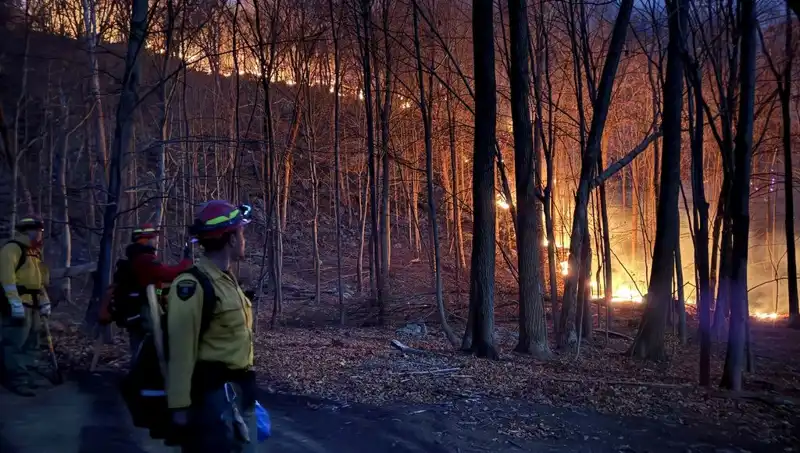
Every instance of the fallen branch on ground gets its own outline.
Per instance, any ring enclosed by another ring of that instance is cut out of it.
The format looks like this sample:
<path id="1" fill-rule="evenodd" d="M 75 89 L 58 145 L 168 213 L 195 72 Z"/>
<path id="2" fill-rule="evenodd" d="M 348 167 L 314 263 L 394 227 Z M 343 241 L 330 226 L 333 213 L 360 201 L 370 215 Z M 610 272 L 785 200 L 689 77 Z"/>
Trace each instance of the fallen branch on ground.
<path id="1" fill-rule="evenodd" d="M 419 371 L 403 372 L 391 373 L 397 375 L 414 375 L 437 374 L 442 374 L 455 372 L 460 370 L 462 368 L 447 368 L 441 369 Z"/>
<path id="2" fill-rule="evenodd" d="M 404 353 L 412 354 L 425 355 L 429 354 L 429 352 L 422 350 L 413 348 L 408 346 L 397 340 L 391 340 L 391 346 L 400 351 Z"/>
<path id="3" fill-rule="evenodd" d="M 655 388 L 670 389 L 689 389 L 693 386 L 686 384 L 673 384 L 632 381 L 604 381 L 596 380 L 598 381 L 584 379 L 570 378 L 551 378 L 552 381 L 559 382 L 590 383 L 606 385 L 612 386 L 615 385 L 638 386 Z"/>
<path id="4" fill-rule="evenodd" d="M 612 331 L 608 331 L 604 329 L 594 329 L 593 332 L 595 333 L 599 333 L 603 334 L 608 333 L 609 336 L 624 339 L 629 341 L 633 341 L 634 339 L 633 337 L 617 332 Z"/>
<path id="5" fill-rule="evenodd" d="M 800 402 L 793 398 L 787 396 L 767 394 L 763 394 L 755 392 L 748 392 L 744 391 L 738 392 L 729 392 L 716 391 L 710 392 L 710 396 L 716 398 L 721 398 L 740 399 L 757 401 L 772 406 L 800 406 Z"/>

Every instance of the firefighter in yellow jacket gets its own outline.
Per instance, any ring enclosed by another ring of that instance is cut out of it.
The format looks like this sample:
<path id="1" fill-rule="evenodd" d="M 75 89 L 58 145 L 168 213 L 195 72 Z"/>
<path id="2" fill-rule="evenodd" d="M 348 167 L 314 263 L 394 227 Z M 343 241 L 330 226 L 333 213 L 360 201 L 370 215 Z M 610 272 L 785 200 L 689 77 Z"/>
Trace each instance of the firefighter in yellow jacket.
<path id="1" fill-rule="evenodd" d="M 206 326 L 201 330 L 204 303 L 203 284 L 190 272 L 181 274 L 172 284 L 168 297 L 168 325 L 167 400 L 176 430 L 180 432 L 182 453 L 235 453 L 255 451 L 256 437 L 254 410 L 255 400 L 255 379 L 253 371 L 253 320 L 251 303 L 230 271 L 232 263 L 243 258 L 245 243 L 243 228 L 249 221 L 249 206 L 236 207 L 224 201 L 213 200 L 200 207 L 190 231 L 204 250 L 195 267 L 212 287 L 216 297 L 216 304 Z"/>
<path id="2" fill-rule="evenodd" d="M 39 386 L 37 380 L 29 369 L 35 366 L 38 350 L 40 317 L 50 316 L 51 305 L 45 288 L 47 276 L 47 271 L 41 260 L 41 252 L 44 224 L 41 218 L 35 215 L 26 215 L 18 221 L 14 237 L 0 248 L 0 283 L 3 289 L 4 300 L 0 301 L 2 305 L 2 330 L 3 384 L 12 391 L 23 396 L 35 396 L 34 389 Z"/>

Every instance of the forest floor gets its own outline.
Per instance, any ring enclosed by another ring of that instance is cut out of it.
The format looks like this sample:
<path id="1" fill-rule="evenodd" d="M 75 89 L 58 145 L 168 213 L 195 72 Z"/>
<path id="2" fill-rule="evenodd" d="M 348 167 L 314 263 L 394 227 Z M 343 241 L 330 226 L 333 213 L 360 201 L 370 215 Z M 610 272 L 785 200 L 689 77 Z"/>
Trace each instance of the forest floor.
<path id="1" fill-rule="evenodd" d="M 616 451 L 800 451 L 800 351 L 800 332 L 785 328 L 782 321 L 753 321 L 752 334 L 755 372 L 746 374 L 745 391 L 736 394 L 717 389 L 724 363 L 725 343 L 715 343 L 712 359 L 712 388 L 700 388 L 697 384 L 699 356 L 696 338 L 690 334 L 688 344 L 681 346 L 671 332 L 667 338 L 670 360 L 662 363 L 641 362 L 625 355 L 641 315 L 641 304 L 614 304 L 610 339 L 601 330 L 582 343 L 579 353 L 554 352 L 550 360 L 540 361 L 511 352 L 516 344 L 515 296 L 499 278 L 496 306 L 496 341 L 501 355 L 498 361 L 478 359 L 453 349 L 439 330 L 429 286 L 428 264 L 412 262 L 393 273 L 392 287 L 404 290 L 391 298 L 388 326 L 376 327 L 369 303 L 347 287 L 347 327 L 337 327 L 338 305 L 331 295 L 336 276 L 325 275 L 322 301 L 313 302 L 313 287 L 304 272 L 285 272 L 285 306 L 276 328 L 270 328 L 268 309 L 261 307 L 258 326 L 256 358 L 264 404 L 273 413 L 276 436 L 269 444 L 281 444 L 280 451 L 315 452 L 401 451 L 405 452 Z M 76 316 L 62 310 L 53 321 L 63 362 L 76 371 L 77 385 L 92 393 L 92 398 L 111 399 L 101 385 L 86 385 L 86 373 L 93 351 L 92 341 L 82 333 Z M 116 335 L 113 345 L 103 345 L 99 371 L 118 375 L 126 362 L 124 333 Z M 451 322 L 458 332 L 462 329 L 466 291 L 458 297 L 450 290 Z M 406 354 L 390 346 L 393 339 L 426 352 L 422 354 Z M 9 413 L 0 406 L 0 432 L 8 439 Z M 690 333 L 697 328 L 690 312 Z M 25 453 L 36 451 L 22 448 L 10 452 Z"/>

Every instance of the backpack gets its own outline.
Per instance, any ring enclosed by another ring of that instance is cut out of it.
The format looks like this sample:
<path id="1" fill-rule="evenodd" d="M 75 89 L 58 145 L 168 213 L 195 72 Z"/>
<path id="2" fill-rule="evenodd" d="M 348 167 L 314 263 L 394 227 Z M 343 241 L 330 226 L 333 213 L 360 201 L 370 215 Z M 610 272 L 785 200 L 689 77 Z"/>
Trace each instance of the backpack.
<path id="1" fill-rule="evenodd" d="M 153 439 L 163 439 L 168 446 L 180 445 L 180 439 L 176 437 L 176 433 L 171 420 L 171 412 L 168 407 L 167 403 L 164 377 L 161 372 L 153 334 L 149 333 L 143 342 L 136 357 L 132 358 L 133 365 L 127 376 L 122 380 L 120 388 L 124 400 L 132 417 L 134 426 L 149 429 L 150 435 Z M 188 274 L 193 276 L 198 282 L 203 292 L 202 311 L 199 338 L 207 331 L 214 314 L 218 300 L 213 286 L 209 278 L 196 267 L 191 267 L 178 275 Z M 168 344 L 167 320 L 165 314 L 162 319 L 163 341 L 165 348 Z M 168 350 L 164 354 L 168 356 Z"/>
<path id="2" fill-rule="evenodd" d="M 21 251 L 21 255 L 16 267 L 15 268 L 15 272 L 17 272 L 23 267 L 27 260 L 29 247 L 19 241 L 13 239 L 8 241 L 7 241 L 5 245 L 11 244 L 11 243 L 15 244 L 19 247 Z"/>
<path id="3" fill-rule="evenodd" d="M 112 321 L 116 323 L 118 327 L 130 329 L 141 326 L 142 322 L 141 312 L 147 302 L 145 288 L 142 288 L 134 279 L 135 273 L 130 259 L 119 259 L 115 266 L 115 270 L 112 281 L 114 286 L 112 299 L 108 309 Z"/>

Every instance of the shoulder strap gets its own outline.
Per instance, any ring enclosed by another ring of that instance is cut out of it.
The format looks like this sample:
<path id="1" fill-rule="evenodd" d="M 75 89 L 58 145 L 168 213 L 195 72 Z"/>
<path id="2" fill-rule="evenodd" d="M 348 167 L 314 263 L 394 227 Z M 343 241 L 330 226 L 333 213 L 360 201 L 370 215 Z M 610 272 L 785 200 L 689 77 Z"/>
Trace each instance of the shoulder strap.
<path id="1" fill-rule="evenodd" d="M 25 263 L 27 259 L 27 251 L 28 247 L 21 242 L 17 240 L 11 239 L 5 244 L 15 244 L 19 247 L 21 251 L 21 255 L 14 272 L 18 272 L 22 268 Z"/>
<path id="2" fill-rule="evenodd" d="M 206 274 L 199 270 L 196 266 L 193 266 L 182 273 L 192 275 L 199 283 L 203 292 L 203 301 L 200 330 L 200 336 L 202 336 L 207 330 L 213 317 L 217 303 L 217 297 L 213 286 L 210 280 Z"/>

